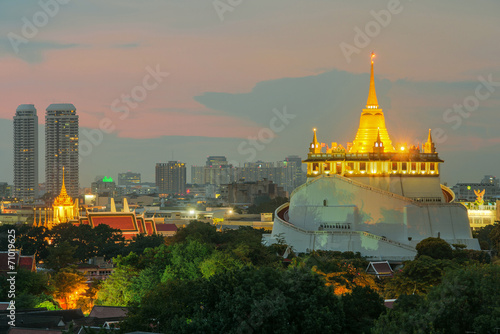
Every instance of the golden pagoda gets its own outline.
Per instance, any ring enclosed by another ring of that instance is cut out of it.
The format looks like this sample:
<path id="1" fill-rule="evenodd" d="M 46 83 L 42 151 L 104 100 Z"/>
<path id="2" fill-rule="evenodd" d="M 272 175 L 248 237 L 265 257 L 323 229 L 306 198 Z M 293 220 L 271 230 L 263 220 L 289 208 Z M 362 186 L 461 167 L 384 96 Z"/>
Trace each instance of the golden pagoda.
<path id="1" fill-rule="evenodd" d="M 78 207 L 78 199 L 73 200 L 67 193 L 65 185 L 65 177 L 64 166 L 63 168 L 63 174 L 61 190 L 59 195 L 55 199 L 53 205 L 53 214 L 52 225 L 61 223 L 65 223 L 76 218 L 78 215 L 79 210 Z"/>
<path id="2" fill-rule="evenodd" d="M 365 153 L 371 151 L 373 144 L 376 140 L 378 135 L 384 144 L 384 148 L 385 152 L 393 152 L 395 151 L 386 128 L 384 115 L 382 109 L 379 108 L 375 87 L 374 76 L 374 64 L 373 59 L 376 55 L 372 52 L 371 57 L 371 72 L 369 92 L 366 107 L 361 114 L 359 128 L 352 146 L 349 152 L 356 153 Z"/>
<path id="3" fill-rule="evenodd" d="M 414 198 L 419 201 L 432 202 L 438 202 L 442 201 L 439 179 L 439 164 L 443 162 L 438 156 L 429 130 L 428 141 L 420 147 L 400 145 L 395 149 L 390 138 L 385 122 L 384 114 L 379 107 L 375 89 L 373 61 L 375 55 L 371 53 L 371 71 L 369 91 L 366 107 L 361 113 L 359 127 L 355 138 L 352 144 L 348 143 L 346 148 L 336 142 L 332 142 L 331 146 L 318 141 L 316 128 L 314 131 L 313 140 L 309 146 L 308 158 L 302 162 L 307 164 L 307 178 L 314 178 L 321 175 L 337 174 L 348 177 L 355 177 L 357 181 L 386 190 Z"/>

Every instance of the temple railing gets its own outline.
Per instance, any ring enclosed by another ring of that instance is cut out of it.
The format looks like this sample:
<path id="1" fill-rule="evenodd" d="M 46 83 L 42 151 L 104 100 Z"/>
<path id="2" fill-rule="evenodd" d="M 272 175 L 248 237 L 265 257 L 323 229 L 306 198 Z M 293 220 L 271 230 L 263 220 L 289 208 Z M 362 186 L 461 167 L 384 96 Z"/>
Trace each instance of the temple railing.
<path id="1" fill-rule="evenodd" d="M 412 251 L 416 252 L 415 248 L 409 245 L 405 244 L 373 234 L 368 232 L 362 231 L 332 231 L 328 230 L 318 231 L 312 231 L 303 229 L 283 219 L 288 218 L 288 211 L 289 203 L 285 203 L 276 209 L 275 213 L 275 217 L 280 223 L 289 228 L 301 233 L 309 235 L 323 235 L 327 234 L 338 235 L 364 236 L 365 237 L 383 242 Z"/>

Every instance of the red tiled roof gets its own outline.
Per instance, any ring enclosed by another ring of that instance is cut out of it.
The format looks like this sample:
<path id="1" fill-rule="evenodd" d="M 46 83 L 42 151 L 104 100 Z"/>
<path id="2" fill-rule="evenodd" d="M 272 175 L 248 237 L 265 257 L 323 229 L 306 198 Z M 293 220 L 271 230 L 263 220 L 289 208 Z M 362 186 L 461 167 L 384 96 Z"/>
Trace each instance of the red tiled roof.
<path id="1" fill-rule="evenodd" d="M 144 221 L 142 217 L 136 217 L 137 223 L 139 230 L 140 233 L 142 234 L 146 233 L 146 229 L 144 225 Z"/>
<path id="2" fill-rule="evenodd" d="M 156 224 L 153 219 L 146 219 L 145 222 L 146 230 L 148 235 L 152 235 L 156 233 L 157 233 L 157 229 Z"/>
<path id="3" fill-rule="evenodd" d="M 19 267 L 24 269 L 32 271 L 36 270 L 35 261 L 35 257 L 34 255 L 32 256 L 21 256 L 19 260 Z"/>
<path id="4" fill-rule="evenodd" d="M 125 317 L 129 310 L 125 307 L 102 306 L 94 306 L 91 311 L 89 315 L 89 318 L 93 317 L 98 318 L 112 318 Z"/>
<path id="5" fill-rule="evenodd" d="M 384 300 L 384 306 L 391 309 L 393 308 L 393 305 L 396 300 L 397 299 L 388 299 Z"/>
<path id="6" fill-rule="evenodd" d="M 393 272 L 391 268 L 388 263 L 372 263 L 372 265 L 378 274 L 390 274 Z"/>
<path id="7" fill-rule="evenodd" d="M 117 213 L 109 214 L 89 213 L 88 217 L 92 227 L 102 224 L 110 226 L 112 228 L 119 229 L 123 232 L 139 232 L 136 221 L 134 213 Z"/>
<path id="8" fill-rule="evenodd" d="M 170 231 L 177 232 L 178 230 L 177 226 L 174 224 L 156 224 L 156 228 L 158 232 L 168 232 Z"/>

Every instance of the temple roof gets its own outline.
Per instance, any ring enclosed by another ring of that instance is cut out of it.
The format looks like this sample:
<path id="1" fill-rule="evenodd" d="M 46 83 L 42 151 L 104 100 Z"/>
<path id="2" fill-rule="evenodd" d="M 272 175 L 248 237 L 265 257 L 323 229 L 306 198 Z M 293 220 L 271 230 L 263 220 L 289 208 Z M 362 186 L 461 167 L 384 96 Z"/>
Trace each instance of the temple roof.
<path id="1" fill-rule="evenodd" d="M 63 173 L 61 190 L 59 195 L 55 198 L 53 206 L 73 206 L 73 201 L 71 197 L 67 194 L 67 191 L 65 187 L 65 175 L 64 166 L 63 169 Z"/>

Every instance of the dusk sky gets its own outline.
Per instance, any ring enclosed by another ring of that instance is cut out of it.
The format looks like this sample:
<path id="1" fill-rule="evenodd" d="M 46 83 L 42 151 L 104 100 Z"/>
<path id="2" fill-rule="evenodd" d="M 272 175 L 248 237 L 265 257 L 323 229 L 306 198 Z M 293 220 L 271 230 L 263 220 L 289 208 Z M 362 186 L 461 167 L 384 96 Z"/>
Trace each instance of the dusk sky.
<path id="1" fill-rule="evenodd" d="M 345 146 L 354 139 L 369 88 L 370 52 L 375 51 L 375 77 L 379 104 L 384 111 L 391 141 L 418 145 L 426 139 L 429 127 L 435 131 L 437 151 L 445 162 L 442 166 L 442 182 L 477 182 L 486 174 L 499 176 L 500 154 L 500 0 L 385 1 L 285 0 L 152 0 L 142 1 L 120 0 L 46 0 L 2 1 L 0 8 L 0 181 L 13 183 L 12 119 L 19 104 L 35 104 L 40 124 L 39 156 L 40 182 L 44 181 L 44 120 L 46 107 L 52 103 L 74 103 L 80 118 L 80 148 L 87 141 L 80 165 L 80 186 L 87 188 L 97 175 L 115 176 L 128 170 L 142 173 L 144 181 L 153 181 L 155 163 L 176 160 L 192 165 L 203 165 L 208 155 L 226 155 L 229 160 L 240 163 L 257 160 L 278 161 L 293 153 L 305 158 L 314 127 L 318 128 L 318 139 L 325 143 L 338 142 Z M 259 142 L 256 157 L 251 153 L 249 137 L 259 138 L 265 138 Z M 108 131 L 98 130 L 101 122 Z M 43 10 L 41 3 L 52 4 Z"/>

